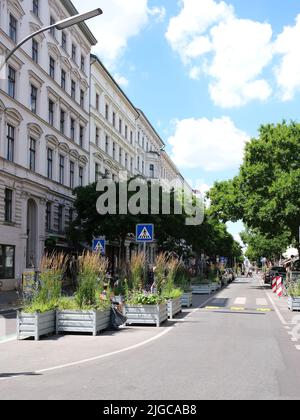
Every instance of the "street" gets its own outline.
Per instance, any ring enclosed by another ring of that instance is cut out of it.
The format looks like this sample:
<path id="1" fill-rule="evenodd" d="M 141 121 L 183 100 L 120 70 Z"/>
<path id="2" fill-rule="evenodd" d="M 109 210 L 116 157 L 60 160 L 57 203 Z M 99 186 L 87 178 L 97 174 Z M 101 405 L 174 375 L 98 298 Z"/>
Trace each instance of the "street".
<path id="1" fill-rule="evenodd" d="M 194 296 L 194 305 L 201 308 L 185 311 L 179 319 L 165 324 L 161 329 L 149 328 L 127 328 L 115 334 L 108 333 L 95 338 L 89 337 L 74 337 L 70 336 L 44 340 L 39 343 L 31 341 L 11 342 L 0 345 L 0 399 L 92 399 L 150 400 L 247 399 L 300 399 L 300 370 L 294 368 L 299 365 L 300 349 L 289 337 L 293 316 L 277 303 L 273 306 L 270 290 L 263 287 L 259 279 L 239 279 L 213 297 Z"/>

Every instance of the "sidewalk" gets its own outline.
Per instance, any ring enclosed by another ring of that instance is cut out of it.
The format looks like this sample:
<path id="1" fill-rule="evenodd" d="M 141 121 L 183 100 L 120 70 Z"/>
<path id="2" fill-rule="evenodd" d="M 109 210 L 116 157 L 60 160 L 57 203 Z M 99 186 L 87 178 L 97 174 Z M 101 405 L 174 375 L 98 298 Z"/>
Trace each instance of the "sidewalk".
<path id="1" fill-rule="evenodd" d="M 15 291 L 1 292 L 0 290 L 0 312 L 17 309 L 19 308 L 20 304 L 17 292 Z"/>

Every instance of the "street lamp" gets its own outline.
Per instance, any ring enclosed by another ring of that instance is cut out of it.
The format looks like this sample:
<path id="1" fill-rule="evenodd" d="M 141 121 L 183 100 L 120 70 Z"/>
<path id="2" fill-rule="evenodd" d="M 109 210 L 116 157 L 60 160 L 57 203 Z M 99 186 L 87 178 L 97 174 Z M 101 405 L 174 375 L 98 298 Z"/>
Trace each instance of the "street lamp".
<path id="1" fill-rule="evenodd" d="M 4 61 L 0 66 L 0 72 L 13 54 L 25 43 L 39 34 L 45 32 L 54 28 L 58 30 L 63 30 L 72 26 L 77 25 L 85 21 L 95 17 L 103 14 L 103 11 L 99 8 L 85 13 L 75 15 L 55 23 L 49 26 L 42 28 L 28 36 L 19 43 L 9 53 L 6 57 Z"/>

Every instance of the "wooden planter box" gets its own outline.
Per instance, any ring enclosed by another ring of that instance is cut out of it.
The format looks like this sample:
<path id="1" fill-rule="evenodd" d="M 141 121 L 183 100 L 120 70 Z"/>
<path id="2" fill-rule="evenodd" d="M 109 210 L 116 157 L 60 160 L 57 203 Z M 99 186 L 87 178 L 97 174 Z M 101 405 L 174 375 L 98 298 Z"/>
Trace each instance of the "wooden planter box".
<path id="1" fill-rule="evenodd" d="M 163 304 L 159 305 L 145 305 L 137 306 L 125 305 L 125 316 L 127 317 L 127 321 L 126 325 L 142 325 L 146 324 L 151 325 L 156 325 L 158 328 L 163 323 L 168 320 L 168 313 L 167 304 Z"/>
<path id="2" fill-rule="evenodd" d="M 300 311 L 300 297 L 293 297 L 289 296 L 288 301 L 288 308 L 292 311 Z"/>
<path id="3" fill-rule="evenodd" d="M 185 293 L 182 295 L 181 302 L 182 307 L 190 308 L 193 304 L 193 293 L 191 292 L 187 292 L 189 293 Z"/>
<path id="4" fill-rule="evenodd" d="M 168 301 L 168 306 L 167 304 L 168 312 L 168 316 L 171 320 L 172 319 L 178 314 L 182 312 L 181 298 L 177 298 L 179 299 L 173 299 Z"/>
<path id="5" fill-rule="evenodd" d="M 90 333 L 96 336 L 100 332 L 108 329 L 110 325 L 111 309 L 104 311 L 57 311 L 56 322 L 56 334 L 63 333 Z"/>
<path id="6" fill-rule="evenodd" d="M 192 286 L 192 293 L 198 295 L 210 295 L 212 292 L 211 285 L 207 284 L 202 284 L 204 285 L 196 285 Z"/>
<path id="7" fill-rule="evenodd" d="M 44 313 L 40 313 L 28 314 L 18 311 L 17 316 L 17 339 L 20 340 L 26 338 L 34 337 L 35 341 L 40 341 L 40 337 L 55 333 L 56 321 L 56 311 L 54 310 Z"/>

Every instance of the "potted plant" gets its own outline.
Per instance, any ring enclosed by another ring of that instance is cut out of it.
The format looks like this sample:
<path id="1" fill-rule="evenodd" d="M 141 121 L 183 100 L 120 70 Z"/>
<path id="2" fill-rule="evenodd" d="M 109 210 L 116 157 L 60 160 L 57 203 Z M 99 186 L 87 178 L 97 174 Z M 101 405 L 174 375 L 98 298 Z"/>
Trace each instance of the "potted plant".
<path id="1" fill-rule="evenodd" d="M 182 307 L 189 308 L 193 305 L 193 296 L 190 282 L 185 274 L 181 274 L 178 278 L 177 276 L 176 285 L 177 287 L 182 290 L 181 303 Z"/>
<path id="2" fill-rule="evenodd" d="M 127 325 L 140 324 L 156 325 L 158 327 L 168 319 L 167 306 L 166 300 L 159 292 L 163 284 L 161 258 L 160 256 L 156 270 L 156 283 L 155 287 L 156 291 L 148 292 L 144 290 L 145 255 L 142 253 L 134 256 L 130 263 L 130 281 L 126 285 L 126 295 L 125 314 L 127 318 Z"/>
<path id="3" fill-rule="evenodd" d="M 290 286 L 288 290 L 288 296 L 289 294 L 288 301 L 288 308 L 292 311 L 300 311 L 300 281 L 298 281 L 298 283 L 293 286 Z"/>
<path id="4" fill-rule="evenodd" d="M 63 298 L 59 300 L 56 321 L 56 334 L 63 333 L 90 333 L 95 336 L 100 332 L 109 328 L 110 323 L 111 307 L 109 290 L 105 289 L 104 283 L 108 265 L 108 261 L 97 254 L 87 252 L 79 259 L 79 281 L 77 290 L 73 298 Z"/>
<path id="5" fill-rule="evenodd" d="M 168 319 L 168 313 L 166 299 L 158 294 L 153 294 L 140 291 L 136 291 L 129 294 L 126 299 L 125 312 L 127 319 L 127 325 L 140 325 L 138 324 L 147 325 L 155 325 L 158 327 Z"/>
<path id="6" fill-rule="evenodd" d="M 24 300 L 24 306 L 17 314 L 17 339 L 33 337 L 37 341 L 43 336 L 55 333 L 56 325 L 56 309 L 61 293 L 61 289 L 64 261 L 64 256 L 61 254 L 57 255 L 53 254 L 50 256 L 43 256 L 40 267 L 39 281 L 32 295 Z"/>
<path id="7" fill-rule="evenodd" d="M 183 293 L 181 289 L 175 287 L 175 281 L 177 273 L 180 267 L 180 264 L 178 260 L 173 258 L 167 261 L 166 260 L 167 274 L 165 284 L 162 293 L 163 297 L 167 300 L 168 310 L 168 318 L 173 319 L 175 315 L 182 312 L 181 298 Z"/>
<path id="8" fill-rule="evenodd" d="M 200 295 L 210 295 L 212 292 L 211 284 L 209 280 L 208 280 L 203 277 L 199 277 L 193 283 L 191 287 L 192 291 L 193 294 Z"/>

